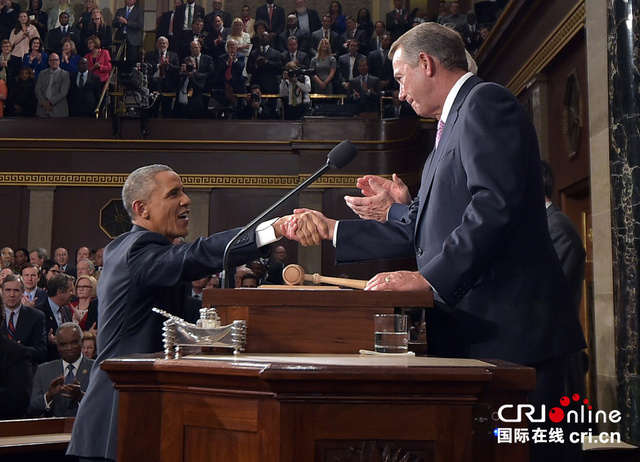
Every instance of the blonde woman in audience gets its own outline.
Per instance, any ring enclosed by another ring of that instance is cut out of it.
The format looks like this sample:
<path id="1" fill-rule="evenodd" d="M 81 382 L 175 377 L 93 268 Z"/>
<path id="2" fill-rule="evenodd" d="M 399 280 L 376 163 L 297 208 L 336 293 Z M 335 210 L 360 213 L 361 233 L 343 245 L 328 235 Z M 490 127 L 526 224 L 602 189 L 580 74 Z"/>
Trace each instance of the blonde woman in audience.
<path id="1" fill-rule="evenodd" d="M 97 346 L 96 344 L 97 336 L 94 332 L 88 331 L 84 331 L 82 341 L 82 354 L 89 359 L 95 359 L 97 352 Z"/>
<path id="2" fill-rule="evenodd" d="M 84 0 L 84 10 L 81 15 L 76 25 L 77 29 L 83 32 L 85 28 L 89 26 L 92 21 L 92 14 L 94 10 L 99 9 L 96 0 Z"/>
<path id="3" fill-rule="evenodd" d="M 238 53 L 243 53 L 247 58 L 251 50 L 251 39 L 250 34 L 244 31 L 244 26 L 243 22 L 241 18 L 235 18 L 232 23 L 230 32 L 226 40 L 232 39 L 236 41 L 237 45 L 237 49 Z M 227 52 L 229 51 L 225 43 L 225 48 Z"/>
<path id="4" fill-rule="evenodd" d="M 12 46 L 12 55 L 22 59 L 29 51 L 29 43 L 32 38 L 36 37 L 40 37 L 39 33 L 36 27 L 30 23 L 26 12 L 21 12 L 18 17 L 18 20 L 10 35 L 9 40 Z"/>
<path id="5" fill-rule="evenodd" d="M 96 293 L 97 283 L 96 279 L 91 276 L 78 276 L 75 287 L 76 291 L 77 301 L 70 303 L 72 310 L 74 322 L 78 323 L 83 330 L 88 330 L 95 329 L 94 323 L 97 321 L 98 302 Z"/>
<path id="6" fill-rule="evenodd" d="M 94 9 L 92 12 L 91 21 L 81 32 L 81 41 L 82 45 L 81 48 L 84 54 L 89 51 L 87 45 L 88 38 L 92 36 L 98 37 L 101 43 L 101 47 L 108 50 L 111 49 L 113 41 L 113 35 L 111 25 L 105 23 L 102 13 L 99 9 Z"/>
<path id="7" fill-rule="evenodd" d="M 71 74 L 75 74 L 77 71 L 77 67 L 80 57 L 77 53 L 76 45 L 73 41 L 67 38 L 63 43 L 62 52 L 60 56 L 61 62 L 60 67 L 65 70 Z"/>
<path id="8" fill-rule="evenodd" d="M 336 59 L 332 54 L 330 43 L 328 39 L 322 39 L 319 43 L 317 56 L 313 58 L 310 64 L 310 70 L 316 71 L 315 72 L 312 78 L 312 93 L 332 95 L 333 91 L 333 85 L 332 81 L 336 73 L 337 65 Z"/>
<path id="9" fill-rule="evenodd" d="M 0 41 L 0 79 L 7 82 L 15 80 L 19 72 L 21 65 L 21 60 L 11 54 L 12 47 L 11 42 L 7 39 Z"/>

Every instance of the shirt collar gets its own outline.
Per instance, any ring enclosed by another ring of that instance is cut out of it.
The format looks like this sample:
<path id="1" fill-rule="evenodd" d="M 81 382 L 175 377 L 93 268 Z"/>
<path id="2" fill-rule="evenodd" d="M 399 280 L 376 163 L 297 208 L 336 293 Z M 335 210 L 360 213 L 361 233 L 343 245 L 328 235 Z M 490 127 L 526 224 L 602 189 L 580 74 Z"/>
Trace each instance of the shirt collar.
<path id="1" fill-rule="evenodd" d="M 467 72 L 457 81 L 451 89 L 447 96 L 445 100 L 440 118 L 444 123 L 446 123 L 448 116 L 457 95 L 463 85 L 468 79 L 474 75 L 473 73 Z"/>
<path id="2" fill-rule="evenodd" d="M 62 359 L 64 375 L 66 375 L 68 370 L 68 368 L 67 370 L 69 364 L 73 364 L 74 368 L 74 375 L 77 376 L 83 357 L 83 356 L 82 352 L 79 357 L 75 362 L 71 363 L 66 362 L 64 359 Z"/>

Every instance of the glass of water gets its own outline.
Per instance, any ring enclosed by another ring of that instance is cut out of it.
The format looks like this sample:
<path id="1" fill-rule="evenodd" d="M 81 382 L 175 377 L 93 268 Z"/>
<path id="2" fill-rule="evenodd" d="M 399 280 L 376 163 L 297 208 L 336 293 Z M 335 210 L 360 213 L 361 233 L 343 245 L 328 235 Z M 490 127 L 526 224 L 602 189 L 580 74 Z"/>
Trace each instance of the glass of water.
<path id="1" fill-rule="evenodd" d="M 375 341 L 374 346 L 376 352 L 385 353 L 407 353 L 408 349 L 408 343 L 409 335 L 408 330 L 407 315 L 397 314 L 376 314 L 374 318 L 374 323 Z"/>

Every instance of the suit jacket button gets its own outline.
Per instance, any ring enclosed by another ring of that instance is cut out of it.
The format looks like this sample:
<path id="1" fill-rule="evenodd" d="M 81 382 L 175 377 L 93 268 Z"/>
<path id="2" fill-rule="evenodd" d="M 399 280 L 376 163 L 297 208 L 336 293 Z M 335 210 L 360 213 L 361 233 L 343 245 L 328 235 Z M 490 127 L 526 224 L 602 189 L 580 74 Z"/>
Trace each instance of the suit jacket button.
<path id="1" fill-rule="evenodd" d="M 423 249 L 421 248 L 417 248 L 416 253 L 418 257 L 421 257 L 423 254 Z"/>

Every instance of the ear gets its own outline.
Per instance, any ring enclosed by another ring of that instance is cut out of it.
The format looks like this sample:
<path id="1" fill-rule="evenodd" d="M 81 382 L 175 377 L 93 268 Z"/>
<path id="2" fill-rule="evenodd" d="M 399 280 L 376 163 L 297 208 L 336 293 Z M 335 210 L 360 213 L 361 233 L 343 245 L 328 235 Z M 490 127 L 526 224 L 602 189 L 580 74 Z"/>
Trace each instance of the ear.
<path id="1" fill-rule="evenodd" d="M 435 59 L 430 55 L 424 52 L 419 53 L 418 62 L 419 60 L 418 66 L 425 72 L 427 76 L 432 77 L 435 72 Z"/>
<path id="2" fill-rule="evenodd" d="M 148 218 L 149 213 L 147 209 L 146 208 L 145 202 L 141 200 L 135 200 L 132 204 L 132 208 L 137 217 L 146 218 L 144 219 Z"/>

